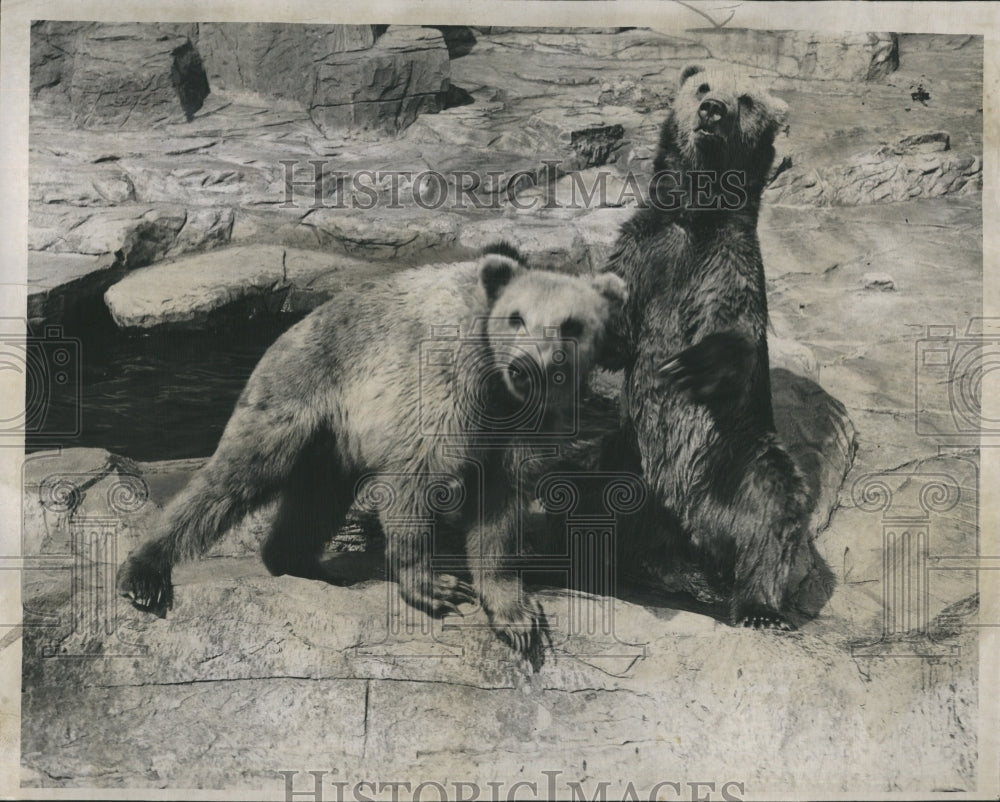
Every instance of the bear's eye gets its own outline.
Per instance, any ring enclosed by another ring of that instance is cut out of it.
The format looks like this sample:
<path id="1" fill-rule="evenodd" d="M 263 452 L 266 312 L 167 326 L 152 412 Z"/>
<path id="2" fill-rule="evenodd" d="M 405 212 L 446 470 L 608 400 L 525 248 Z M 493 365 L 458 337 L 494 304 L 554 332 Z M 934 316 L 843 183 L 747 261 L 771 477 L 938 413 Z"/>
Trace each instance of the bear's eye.
<path id="1" fill-rule="evenodd" d="M 698 87 L 697 94 L 700 96 L 706 94 L 710 91 L 710 87 L 708 83 L 703 83 Z"/>
<path id="2" fill-rule="evenodd" d="M 562 323 L 560 327 L 560 336 L 564 339 L 577 339 L 583 334 L 583 324 L 578 320 L 574 318 L 569 318 Z"/>
<path id="3" fill-rule="evenodd" d="M 748 95 L 742 95 L 739 99 L 739 103 L 748 110 L 752 110 L 754 106 L 753 99 Z"/>
<path id="4" fill-rule="evenodd" d="M 519 311 L 515 311 L 510 314 L 508 318 L 508 323 L 511 328 L 520 328 L 524 326 L 524 321 Z"/>

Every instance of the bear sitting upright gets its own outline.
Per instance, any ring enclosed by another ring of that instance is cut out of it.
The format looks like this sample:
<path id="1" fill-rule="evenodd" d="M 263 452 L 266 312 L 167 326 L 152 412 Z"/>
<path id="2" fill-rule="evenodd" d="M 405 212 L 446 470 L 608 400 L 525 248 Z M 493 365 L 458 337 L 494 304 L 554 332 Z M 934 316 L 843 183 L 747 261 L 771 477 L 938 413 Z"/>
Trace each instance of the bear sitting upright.
<path id="1" fill-rule="evenodd" d="M 118 589 L 139 608 L 163 614 L 172 604 L 171 568 L 177 561 L 204 553 L 229 527 L 273 496 L 281 496 L 277 519 L 261 554 L 271 573 L 323 578 L 319 559 L 326 540 L 342 522 L 356 496 L 380 482 L 378 492 L 392 499 L 392 510 L 381 516 L 389 559 L 404 600 L 434 616 L 455 611 L 457 603 L 480 600 L 496 633 L 537 667 L 546 633 L 543 611 L 522 589 L 519 575 L 509 566 L 527 494 L 519 473 L 525 462 L 553 452 L 538 445 L 573 429 L 563 421 L 573 414 L 585 375 L 598 359 L 607 324 L 625 301 L 624 281 L 608 273 L 589 279 L 526 268 L 524 260 L 511 246 L 500 242 L 476 261 L 413 269 L 342 292 L 283 334 L 262 357 L 241 395 L 212 458 L 165 508 L 154 537 L 131 554 L 118 573 Z M 427 519 L 467 532 L 466 546 L 476 590 L 456 577 L 432 571 Z"/>
<path id="2" fill-rule="evenodd" d="M 624 453 L 614 458 L 642 471 L 655 501 L 645 532 L 629 549 L 666 549 L 699 560 L 709 575 L 731 593 L 733 622 L 756 628 L 790 628 L 783 612 L 787 602 L 790 566 L 806 535 L 810 504 L 804 479 L 775 435 L 766 334 L 768 322 L 764 272 L 756 229 L 760 199 L 774 156 L 773 141 L 787 114 L 786 104 L 761 89 L 756 83 L 732 72 L 692 66 L 682 70 L 678 94 L 662 128 L 649 203 L 624 224 L 607 269 L 627 280 L 629 299 L 621 322 L 626 360 L 622 399 Z"/>

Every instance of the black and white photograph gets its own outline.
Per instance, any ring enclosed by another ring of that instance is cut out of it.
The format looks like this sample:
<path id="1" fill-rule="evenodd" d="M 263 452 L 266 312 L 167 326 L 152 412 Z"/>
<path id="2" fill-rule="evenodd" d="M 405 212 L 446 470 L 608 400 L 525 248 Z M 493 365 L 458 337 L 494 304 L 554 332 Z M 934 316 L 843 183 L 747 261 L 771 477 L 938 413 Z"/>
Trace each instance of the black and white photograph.
<path id="1" fill-rule="evenodd" d="M 88 2 L 4 3 L 1 54 L 3 177 L 0 373 L 3 528 L 0 534 L 0 796 L 5 799 L 534 800 L 997 799 L 1000 792 L 999 638 L 1000 321 L 997 170 L 1000 5 L 992 3 L 507 2 L 107 4 Z"/>

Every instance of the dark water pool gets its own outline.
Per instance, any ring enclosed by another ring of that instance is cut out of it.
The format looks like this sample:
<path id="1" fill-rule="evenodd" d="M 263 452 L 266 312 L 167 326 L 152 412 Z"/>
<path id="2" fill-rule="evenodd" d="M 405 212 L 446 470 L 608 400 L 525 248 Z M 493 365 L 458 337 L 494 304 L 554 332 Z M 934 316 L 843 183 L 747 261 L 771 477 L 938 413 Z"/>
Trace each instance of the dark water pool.
<path id="1" fill-rule="evenodd" d="M 108 323 L 64 332 L 72 362 L 68 381 L 57 382 L 52 367 L 39 383 L 45 384 L 41 391 L 29 381 L 29 406 L 43 404 L 46 413 L 38 436 L 28 437 L 27 451 L 57 447 L 99 447 L 136 460 L 159 460 L 209 456 L 214 450 L 238 396 L 265 349 L 295 320 L 283 318 L 239 323 L 201 332 L 168 332 L 125 336 Z M 49 362 L 54 351 L 50 349 L 43 355 Z"/>

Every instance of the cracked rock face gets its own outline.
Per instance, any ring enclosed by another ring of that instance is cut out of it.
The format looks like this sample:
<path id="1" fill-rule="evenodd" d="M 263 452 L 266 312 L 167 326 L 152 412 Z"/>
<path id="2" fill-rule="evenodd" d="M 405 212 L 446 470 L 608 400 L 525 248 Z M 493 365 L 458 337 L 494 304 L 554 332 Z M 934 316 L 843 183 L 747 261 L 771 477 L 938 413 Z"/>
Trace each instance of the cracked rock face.
<path id="1" fill-rule="evenodd" d="M 198 54 L 188 35 L 171 35 L 157 28 L 153 36 L 147 26 L 134 24 L 96 27 L 77 33 L 68 93 L 74 121 L 84 128 L 140 128 L 170 119 L 179 111 L 185 116 L 192 116 L 201 106 L 209 91 L 208 82 Z"/>
<path id="2" fill-rule="evenodd" d="M 976 194 L 982 191 L 982 158 L 977 155 L 955 153 L 949 150 L 947 134 L 929 133 L 905 137 L 890 145 L 884 145 L 853 157 L 849 163 L 833 167 L 781 173 L 769 186 L 766 196 L 770 202 L 794 205 L 804 204 L 854 206 L 951 195 Z"/>

